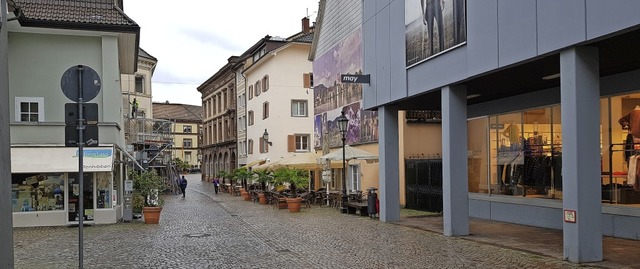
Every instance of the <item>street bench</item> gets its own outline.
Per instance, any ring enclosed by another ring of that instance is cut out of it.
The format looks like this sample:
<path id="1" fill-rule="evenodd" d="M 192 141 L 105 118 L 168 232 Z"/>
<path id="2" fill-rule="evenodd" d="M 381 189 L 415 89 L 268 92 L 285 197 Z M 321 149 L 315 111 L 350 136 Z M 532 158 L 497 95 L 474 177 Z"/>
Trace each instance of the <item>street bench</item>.
<path id="1" fill-rule="evenodd" d="M 346 205 L 348 214 L 356 214 L 356 211 L 359 211 L 360 215 L 363 216 L 368 216 L 368 205 L 367 203 L 351 202 L 347 202 Z"/>

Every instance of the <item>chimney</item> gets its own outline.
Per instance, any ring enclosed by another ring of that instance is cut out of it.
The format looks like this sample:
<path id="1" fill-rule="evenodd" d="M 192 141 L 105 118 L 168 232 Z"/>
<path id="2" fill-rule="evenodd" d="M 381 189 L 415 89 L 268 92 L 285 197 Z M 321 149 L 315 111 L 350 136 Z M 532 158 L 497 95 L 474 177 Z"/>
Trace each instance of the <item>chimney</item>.
<path id="1" fill-rule="evenodd" d="M 310 33 L 309 17 L 304 17 L 302 20 L 302 32 L 305 33 Z"/>

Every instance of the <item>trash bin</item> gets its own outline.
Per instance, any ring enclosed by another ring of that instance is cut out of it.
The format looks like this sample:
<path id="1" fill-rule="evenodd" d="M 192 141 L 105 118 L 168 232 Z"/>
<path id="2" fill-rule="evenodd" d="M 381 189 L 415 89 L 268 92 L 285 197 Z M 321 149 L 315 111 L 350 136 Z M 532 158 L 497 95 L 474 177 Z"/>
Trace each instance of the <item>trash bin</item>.
<path id="1" fill-rule="evenodd" d="M 367 189 L 368 193 L 367 206 L 369 216 L 373 218 L 374 217 L 376 216 L 378 212 L 377 207 L 377 197 L 376 188 L 371 187 Z"/>

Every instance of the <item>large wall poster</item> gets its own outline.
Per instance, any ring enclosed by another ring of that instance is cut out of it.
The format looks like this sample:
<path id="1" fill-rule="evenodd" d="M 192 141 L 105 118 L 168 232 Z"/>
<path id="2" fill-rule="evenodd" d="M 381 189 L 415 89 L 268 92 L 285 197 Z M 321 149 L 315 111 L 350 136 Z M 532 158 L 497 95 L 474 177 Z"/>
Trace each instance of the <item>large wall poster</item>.
<path id="1" fill-rule="evenodd" d="M 314 148 L 322 148 L 323 136 L 327 135 L 330 147 L 336 147 L 341 146 L 341 137 L 336 120 L 344 109 L 346 117 L 350 120 L 345 142 L 349 145 L 378 142 L 378 120 L 376 111 L 367 111 L 362 109 L 362 84 L 348 83 L 341 83 L 340 74 L 362 74 L 362 33 L 360 27 L 344 40 L 336 45 L 324 54 L 314 60 L 313 64 L 314 82 Z"/>
<path id="2" fill-rule="evenodd" d="M 430 57 L 462 43 L 466 41 L 466 0 L 405 0 L 405 27 L 406 49 L 406 66 L 410 66 L 418 63 Z"/>

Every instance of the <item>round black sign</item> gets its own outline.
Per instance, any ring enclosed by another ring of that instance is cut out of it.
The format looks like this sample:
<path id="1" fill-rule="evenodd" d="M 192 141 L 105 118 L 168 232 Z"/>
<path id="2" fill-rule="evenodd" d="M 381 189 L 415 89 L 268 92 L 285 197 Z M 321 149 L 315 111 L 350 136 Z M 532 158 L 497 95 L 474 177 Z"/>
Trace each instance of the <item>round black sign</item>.
<path id="1" fill-rule="evenodd" d="M 96 97 L 100 91 L 101 85 L 101 81 L 97 72 L 88 66 L 82 65 L 77 65 L 71 67 L 64 72 L 61 79 L 61 85 L 62 91 L 66 97 L 75 102 L 78 102 L 81 95 L 84 103 L 90 101 Z"/>

